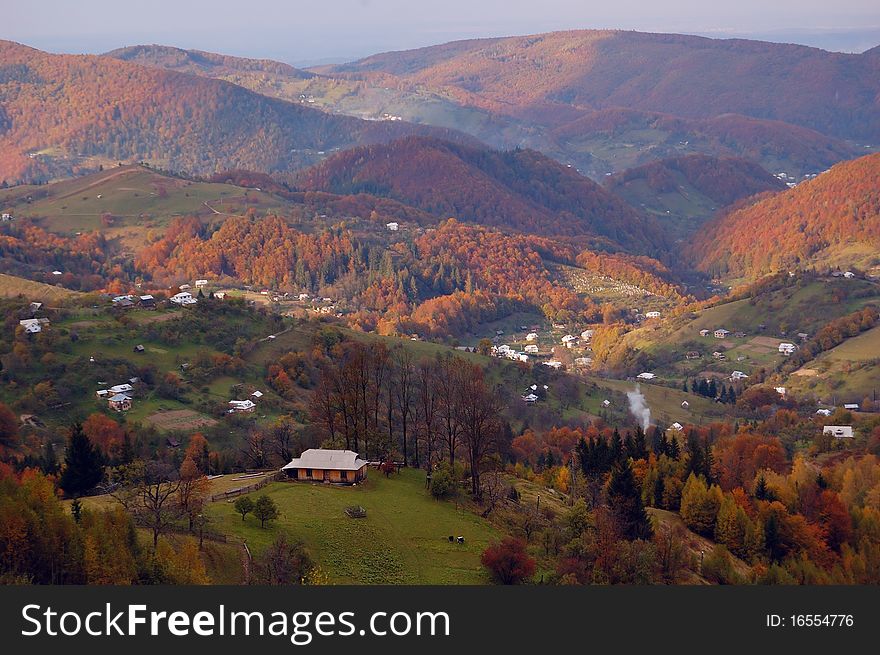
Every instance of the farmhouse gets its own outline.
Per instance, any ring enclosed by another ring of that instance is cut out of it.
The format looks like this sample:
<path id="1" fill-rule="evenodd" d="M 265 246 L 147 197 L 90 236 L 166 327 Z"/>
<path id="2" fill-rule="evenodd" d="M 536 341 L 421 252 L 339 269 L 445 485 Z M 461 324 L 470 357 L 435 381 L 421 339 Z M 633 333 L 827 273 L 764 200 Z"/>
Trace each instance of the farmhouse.
<path id="1" fill-rule="evenodd" d="M 655 378 L 657 376 L 653 373 L 648 372 L 644 372 L 637 375 L 637 379 L 644 380 L 651 380 Z"/>
<path id="2" fill-rule="evenodd" d="M 682 401 L 681 406 L 683 409 L 688 409 L 689 407 L 690 406 L 688 401 L 686 400 L 684 401 Z"/>
<path id="3" fill-rule="evenodd" d="M 730 333 L 728 330 L 721 328 L 715 330 L 713 334 L 715 338 L 720 339 L 725 339 Z"/>
<path id="4" fill-rule="evenodd" d="M 738 370 L 736 370 L 731 373 L 730 379 L 735 381 L 738 380 L 747 379 L 749 376 L 743 372 Z"/>
<path id="5" fill-rule="evenodd" d="M 659 318 L 660 318 L 661 314 L 659 311 L 650 311 L 645 314 L 646 318 L 650 319 Z"/>
<path id="6" fill-rule="evenodd" d="M 847 410 L 857 411 L 860 409 L 860 405 L 857 403 L 846 403 L 842 406 Z"/>
<path id="7" fill-rule="evenodd" d="M 825 408 L 821 408 L 816 411 L 817 416 L 818 415 L 825 416 L 829 416 L 832 414 L 832 410 L 830 409 Z"/>
<path id="8" fill-rule="evenodd" d="M 360 458 L 358 454 L 349 450 L 310 449 L 303 452 L 299 458 L 295 458 L 281 469 L 289 478 L 307 481 L 320 481 L 332 483 L 357 483 L 367 478 L 367 461 Z"/>
<path id="9" fill-rule="evenodd" d="M 156 305 L 155 298 L 149 294 L 139 296 L 139 303 L 142 308 L 149 309 L 154 309 Z"/>
<path id="10" fill-rule="evenodd" d="M 562 361 L 553 360 L 549 360 L 551 361 L 542 362 L 542 364 L 549 367 L 557 370 L 561 369 L 562 365 Z"/>
<path id="11" fill-rule="evenodd" d="M 589 329 L 582 331 L 580 335 L 581 340 L 585 341 L 586 342 L 591 340 L 594 334 L 594 330 L 590 329 Z"/>
<path id="12" fill-rule="evenodd" d="M 12 214 L 7 212 L 3 212 L 5 213 L 2 213 L 2 221 L 7 222 L 11 220 L 12 220 Z"/>
<path id="13" fill-rule="evenodd" d="M 169 301 L 175 304 L 182 306 L 186 306 L 193 305 L 197 303 L 197 299 L 192 296 L 192 294 L 186 291 L 183 291 L 177 294 L 176 294 L 169 299 Z"/>
<path id="14" fill-rule="evenodd" d="M 699 332 L 700 336 L 705 337 L 706 337 L 710 334 L 710 330 L 706 329 L 701 329 Z"/>
<path id="15" fill-rule="evenodd" d="M 208 280 L 206 279 L 197 279 L 199 280 L 195 280 L 194 284 L 196 288 L 200 288 L 204 287 L 208 285 Z"/>
<path id="16" fill-rule="evenodd" d="M 34 318 L 21 320 L 20 319 L 19 323 L 24 329 L 25 333 L 31 334 L 38 333 L 42 331 L 42 326 L 39 320 Z"/>
<path id="17" fill-rule="evenodd" d="M 249 412 L 253 412 L 256 406 L 254 402 L 248 399 L 244 400 L 230 400 L 228 413 Z"/>
<path id="18" fill-rule="evenodd" d="M 787 355 L 791 355 L 797 350 L 797 346 L 794 344 L 786 342 L 779 343 L 778 349 L 779 353 Z"/>
<path id="19" fill-rule="evenodd" d="M 562 338 L 562 342 L 566 347 L 570 348 L 574 346 L 577 340 L 578 339 L 569 333 Z"/>
<path id="20" fill-rule="evenodd" d="M 697 351 L 688 351 L 685 356 L 687 360 L 699 359 L 701 357 L 701 353 Z"/>
<path id="21" fill-rule="evenodd" d="M 125 394 L 129 393 L 133 391 L 133 386 L 128 383 L 111 386 L 109 391 L 114 394 Z"/>
<path id="22" fill-rule="evenodd" d="M 522 396 L 522 400 L 527 403 L 530 404 L 536 403 L 538 399 L 537 395 L 533 393 L 532 393 L 527 394 Z"/>
<path id="23" fill-rule="evenodd" d="M 131 410 L 132 402 L 131 397 L 123 393 L 118 393 L 108 398 L 108 404 L 110 408 L 118 412 Z"/>
<path id="24" fill-rule="evenodd" d="M 535 354 L 539 353 L 538 346 L 534 344 L 530 344 L 525 346 L 525 352 L 531 354 Z"/>
<path id="25" fill-rule="evenodd" d="M 823 434 L 830 434 L 838 439 L 847 438 L 853 438 L 853 430 L 852 426 L 832 426 L 830 425 L 823 428 Z"/>
<path id="26" fill-rule="evenodd" d="M 536 341 L 538 338 L 538 334 L 534 332 L 531 332 L 526 335 L 526 340 L 529 341 Z"/>
<path id="27" fill-rule="evenodd" d="M 782 386 L 778 386 L 774 388 L 775 390 L 779 395 L 784 397 L 786 395 L 787 391 L 786 387 Z"/>
<path id="28" fill-rule="evenodd" d="M 391 231 L 395 232 L 399 230 L 399 224 L 396 222 L 390 222 L 386 224 L 386 228 L 390 231 Z"/>
<path id="29" fill-rule="evenodd" d="M 682 431 L 684 426 L 678 422 L 674 422 L 671 426 L 672 429 L 678 432 Z"/>

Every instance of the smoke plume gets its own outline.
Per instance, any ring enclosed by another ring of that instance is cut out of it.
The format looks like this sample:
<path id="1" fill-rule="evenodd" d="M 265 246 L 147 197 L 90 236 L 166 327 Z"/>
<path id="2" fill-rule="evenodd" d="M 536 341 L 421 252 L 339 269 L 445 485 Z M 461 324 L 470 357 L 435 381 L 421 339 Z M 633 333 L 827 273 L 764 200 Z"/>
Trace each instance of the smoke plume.
<path id="1" fill-rule="evenodd" d="M 643 430 L 647 430 L 650 424 L 651 416 L 651 412 L 645 397 L 642 393 L 638 384 L 636 384 L 635 388 L 631 391 L 626 392 L 630 411 L 635 418 L 641 423 Z"/>

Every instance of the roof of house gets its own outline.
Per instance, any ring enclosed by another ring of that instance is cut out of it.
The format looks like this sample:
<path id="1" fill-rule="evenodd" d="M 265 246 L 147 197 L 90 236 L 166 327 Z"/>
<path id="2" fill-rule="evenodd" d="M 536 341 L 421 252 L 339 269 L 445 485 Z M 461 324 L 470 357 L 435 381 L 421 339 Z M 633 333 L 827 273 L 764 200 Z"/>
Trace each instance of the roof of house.
<path id="1" fill-rule="evenodd" d="M 282 470 L 306 468 L 311 469 L 324 469 L 357 471 L 367 464 L 366 460 L 361 459 L 357 453 L 349 450 L 315 449 L 310 449 L 303 452 L 299 458 L 292 459 Z"/>
<path id="2" fill-rule="evenodd" d="M 853 438 L 853 426 L 836 426 L 828 425 L 823 428 L 823 433 L 829 433 L 836 437 L 841 438 Z"/>
<path id="3" fill-rule="evenodd" d="M 117 394 L 107 399 L 111 402 L 123 402 L 127 400 L 131 401 L 131 397 L 125 394 Z"/>

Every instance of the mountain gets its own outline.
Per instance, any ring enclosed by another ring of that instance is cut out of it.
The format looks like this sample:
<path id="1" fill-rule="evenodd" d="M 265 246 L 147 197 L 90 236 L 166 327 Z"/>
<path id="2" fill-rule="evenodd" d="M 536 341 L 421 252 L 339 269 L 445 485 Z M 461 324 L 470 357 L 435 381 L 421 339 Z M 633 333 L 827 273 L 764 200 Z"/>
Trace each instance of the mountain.
<path id="1" fill-rule="evenodd" d="M 141 45 L 120 48 L 104 54 L 108 57 L 141 65 L 157 67 L 184 73 L 195 74 L 226 79 L 231 76 L 253 73 L 263 76 L 269 75 L 298 80 L 314 79 L 317 75 L 277 61 L 262 59 L 253 59 L 229 56 L 196 50 L 187 50 L 170 46 L 154 45 Z"/>
<path id="2" fill-rule="evenodd" d="M 802 46 L 735 39 L 723 40 L 691 36 L 615 31 L 569 31 L 527 36 L 463 41 L 414 50 L 379 54 L 352 63 L 312 69 L 323 75 L 425 95 L 435 105 L 437 96 L 470 112 L 461 124 L 495 147 L 522 144 L 571 164 L 594 178 L 660 158 L 689 153 L 747 157 L 774 171 L 781 170 L 798 176 L 823 170 L 835 162 L 865 153 L 847 140 L 873 144 L 880 142 L 880 79 L 877 56 L 870 51 L 861 55 L 833 53 Z M 388 102 L 387 108 L 408 120 L 430 113 L 417 110 L 411 97 L 405 102 Z M 612 118 L 616 135 L 608 130 Z"/>
<path id="3" fill-rule="evenodd" d="M 50 54 L 3 40 L 0 44 L 0 181 L 38 180 L 90 169 L 122 160 L 144 160 L 164 168 L 204 174 L 231 168 L 244 168 L 267 172 L 284 171 L 314 163 L 331 151 L 360 144 L 380 142 L 411 134 L 431 134 L 453 139 L 470 139 L 451 131 L 397 122 L 366 121 L 327 113 L 261 95 L 225 81 L 144 66 L 107 57 Z"/>
<path id="4" fill-rule="evenodd" d="M 552 130 L 552 137 L 560 154 L 572 153 L 584 160 L 579 165 L 589 175 L 600 179 L 614 171 L 631 168 L 656 160 L 694 154 L 704 154 L 724 158 L 737 157 L 749 159 L 772 171 L 782 171 L 797 178 L 826 169 L 837 162 L 864 154 L 862 149 L 807 128 L 778 121 L 760 119 L 734 114 L 726 114 L 704 119 L 685 118 L 673 115 L 627 109 L 603 109 L 586 115 Z"/>
<path id="5" fill-rule="evenodd" d="M 648 211 L 658 216 L 663 224 L 675 230 L 679 238 L 686 238 L 721 208 L 757 194 L 786 189 L 786 184 L 753 162 L 739 158 L 717 158 L 704 155 L 688 155 L 661 160 L 630 169 L 607 178 L 604 187 L 633 206 Z"/>
<path id="6" fill-rule="evenodd" d="M 413 84 L 446 91 L 463 102 L 522 117 L 543 117 L 558 124 L 587 111 L 616 107 L 672 114 L 692 118 L 705 118 L 731 113 L 792 123 L 839 137 L 880 141 L 880 82 L 873 56 L 833 53 L 803 46 L 734 39 L 722 40 L 692 36 L 603 30 L 557 32 L 537 35 L 466 41 L 403 52 L 380 54 L 345 65 L 320 68 L 322 72 L 360 75 L 389 74 Z"/>
<path id="7" fill-rule="evenodd" d="M 570 165 L 594 178 L 659 159 L 693 153 L 754 159 L 767 169 L 799 176 L 824 170 L 839 161 L 864 154 L 864 150 L 844 140 L 866 137 L 865 127 L 877 122 L 877 57 L 869 53 L 848 56 L 809 48 L 760 42 L 625 32 L 574 31 L 513 38 L 462 41 L 410 51 L 380 54 L 355 62 L 303 71 L 278 62 L 240 58 L 159 46 L 136 46 L 109 52 L 107 56 L 153 67 L 226 80 L 261 94 L 334 113 L 381 121 L 406 121 L 463 131 L 498 149 L 532 148 Z"/>
<path id="8" fill-rule="evenodd" d="M 442 218 L 453 217 L 460 220 L 536 234 L 595 238 L 606 247 L 623 248 L 646 254 L 661 250 L 666 240 L 655 220 L 641 215 L 618 198 L 576 171 L 532 150 L 495 151 L 433 139 L 412 137 L 385 144 L 361 147 L 336 154 L 298 175 L 294 183 L 301 189 L 346 194 L 366 193 L 394 198 Z"/>
<path id="9" fill-rule="evenodd" d="M 763 274 L 806 265 L 851 267 L 876 265 L 880 234 L 880 152 L 836 165 L 826 172 L 793 188 L 718 218 L 699 235 L 694 245 L 697 267 L 716 275 L 752 278 Z"/>

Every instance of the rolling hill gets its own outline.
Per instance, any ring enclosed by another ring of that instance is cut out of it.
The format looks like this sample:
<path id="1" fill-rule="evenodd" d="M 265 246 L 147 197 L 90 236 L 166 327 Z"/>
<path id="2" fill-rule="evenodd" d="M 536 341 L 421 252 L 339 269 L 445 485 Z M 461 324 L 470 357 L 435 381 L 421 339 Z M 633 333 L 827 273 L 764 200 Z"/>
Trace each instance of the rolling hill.
<path id="1" fill-rule="evenodd" d="M 814 49 L 748 41 L 724 41 L 673 35 L 614 32 L 574 31 L 513 38 L 463 41 L 409 51 L 379 54 L 357 62 L 303 71 L 284 64 L 153 45 L 141 45 L 113 51 L 105 56 L 156 68 L 225 80 L 261 94 L 334 113 L 381 121 L 407 121 L 462 131 L 498 149 L 531 148 L 571 165 L 595 179 L 658 159 L 695 153 L 724 157 L 746 157 L 773 171 L 781 170 L 797 176 L 818 172 L 841 160 L 856 157 L 865 151 L 844 139 L 875 141 L 877 117 L 875 59 L 868 55 L 841 55 Z"/>
<path id="2" fill-rule="evenodd" d="M 631 206 L 641 208 L 658 216 L 663 224 L 673 229 L 679 238 L 685 238 L 721 208 L 759 193 L 784 190 L 786 185 L 753 162 L 738 158 L 716 158 L 703 155 L 690 155 L 661 160 L 631 169 L 607 178 L 605 187 L 628 202 Z"/>
<path id="3" fill-rule="evenodd" d="M 336 154 L 320 164 L 301 173 L 296 179 L 296 185 L 303 189 L 343 194 L 368 193 L 391 197 L 434 214 L 439 218 L 454 217 L 460 220 L 544 235 L 594 237 L 606 244 L 644 253 L 656 253 L 666 242 L 655 220 L 640 215 L 625 203 L 575 171 L 531 150 L 493 151 L 431 139 L 409 138 L 387 144 L 358 148 Z"/>
<path id="4" fill-rule="evenodd" d="M 880 154 L 874 154 L 836 165 L 828 171 L 795 187 L 747 207 L 738 209 L 716 219 L 696 240 L 694 246 L 695 261 L 701 270 L 723 276 L 753 278 L 763 274 L 804 266 L 819 266 L 870 267 L 877 264 L 877 251 L 880 241 Z"/>
<path id="5" fill-rule="evenodd" d="M 10 183 L 51 178 L 122 161 L 147 161 L 164 168 L 203 174 L 231 168 L 244 168 L 266 172 L 284 171 L 314 163 L 331 151 L 361 144 L 379 142 L 415 133 L 441 135 L 451 139 L 468 139 L 451 131 L 397 122 L 366 121 L 332 114 L 268 97 L 224 81 L 139 65 L 107 57 L 50 54 L 4 40 L 0 45 L 0 179 Z"/>
<path id="6" fill-rule="evenodd" d="M 360 75 L 381 74 L 393 75 L 415 85 L 443 90 L 463 102 L 522 117 L 539 117 L 560 124 L 587 110 L 621 107 L 693 118 L 706 118 L 729 113 L 788 122 L 840 137 L 880 141 L 880 107 L 876 98 L 880 83 L 872 56 L 832 53 L 809 47 L 734 39 L 724 40 L 682 35 L 599 30 L 556 32 L 536 35 L 464 41 L 403 52 L 379 54 L 348 64 L 315 69 L 327 73 Z"/>

